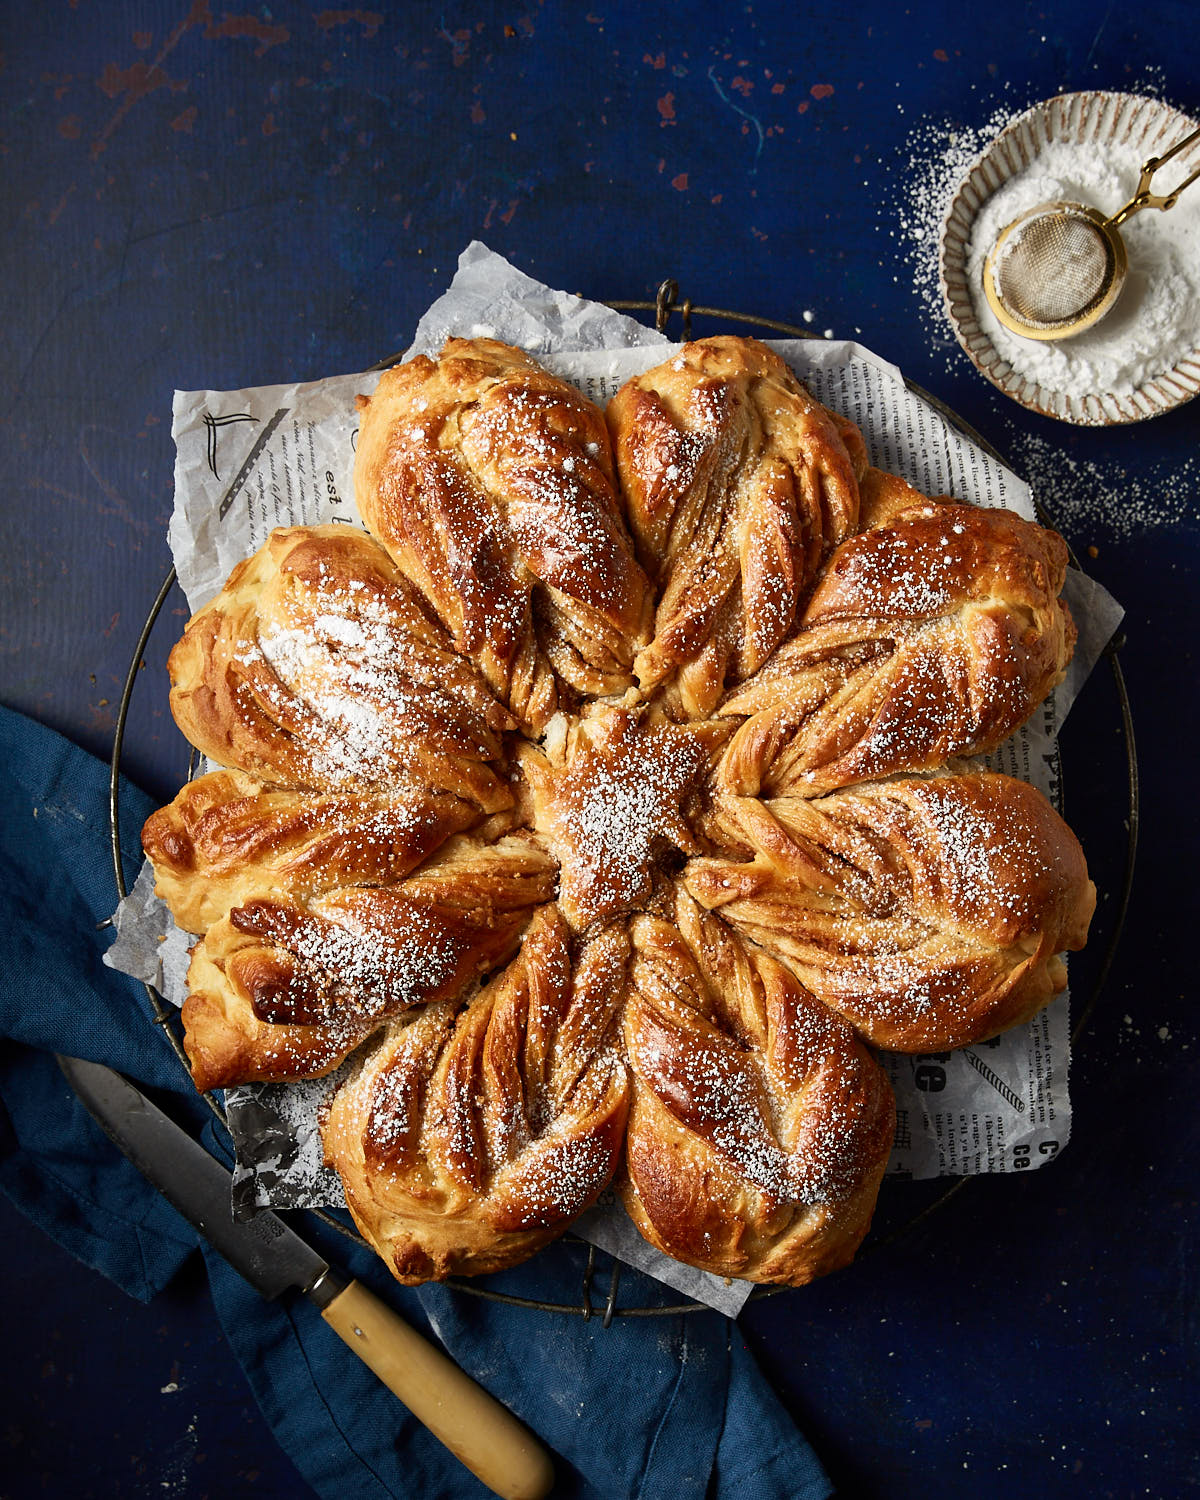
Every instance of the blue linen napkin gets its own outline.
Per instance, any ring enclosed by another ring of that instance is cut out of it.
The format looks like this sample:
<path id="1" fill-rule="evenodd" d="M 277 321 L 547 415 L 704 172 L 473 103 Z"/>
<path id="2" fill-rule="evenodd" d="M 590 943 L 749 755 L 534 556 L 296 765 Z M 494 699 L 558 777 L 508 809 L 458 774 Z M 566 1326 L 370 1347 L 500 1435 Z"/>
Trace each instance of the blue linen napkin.
<path id="1" fill-rule="evenodd" d="M 142 1301 L 154 1296 L 198 1247 L 195 1233 L 109 1142 L 75 1097 L 53 1060 L 55 1050 L 107 1063 L 159 1095 L 220 1156 L 229 1149 L 150 1016 L 141 986 L 101 963 L 108 937 L 96 929 L 116 904 L 109 858 L 108 768 L 41 725 L 0 706 L 0 1102 L 0 1190 L 59 1244 Z M 401 1288 L 371 1253 L 309 1215 L 296 1225 L 329 1260 L 370 1285 L 528 1424 L 556 1454 L 556 1496 L 590 1500 L 671 1495 L 679 1500 L 823 1500 L 833 1489 L 811 1449 L 769 1388 L 731 1321 L 713 1312 L 602 1322 L 484 1301 L 447 1287 Z M 308 1483 L 321 1496 L 473 1500 L 489 1493 L 394 1400 L 301 1297 L 266 1303 L 216 1254 L 202 1244 L 216 1315 L 275 1436 Z M 577 1304 L 586 1247 L 563 1242 L 488 1284 L 515 1295 Z M 131 869 L 139 862 L 138 832 L 154 805 L 137 788 L 122 785 L 122 845 Z M 627 1269 L 620 1302 L 665 1305 L 675 1294 Z"/>

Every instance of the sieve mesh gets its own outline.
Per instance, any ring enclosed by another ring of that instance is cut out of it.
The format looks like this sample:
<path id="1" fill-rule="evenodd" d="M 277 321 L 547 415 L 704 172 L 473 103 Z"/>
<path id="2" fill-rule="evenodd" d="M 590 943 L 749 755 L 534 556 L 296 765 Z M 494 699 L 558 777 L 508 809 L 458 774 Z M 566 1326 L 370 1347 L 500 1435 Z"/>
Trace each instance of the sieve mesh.
<path id="1" fill-rule="evenodd" d="M 1010 312 L 1030 327 L 1051 328 L 1072 322 L 1088 311 L 1110 289 L 1116 269 L 1113 249 L 1103 229 L 1091 219 L 1060 207 L 1031 218 L 1008 236 L 1000 250 L 994 274 L 996 292 Z"/>

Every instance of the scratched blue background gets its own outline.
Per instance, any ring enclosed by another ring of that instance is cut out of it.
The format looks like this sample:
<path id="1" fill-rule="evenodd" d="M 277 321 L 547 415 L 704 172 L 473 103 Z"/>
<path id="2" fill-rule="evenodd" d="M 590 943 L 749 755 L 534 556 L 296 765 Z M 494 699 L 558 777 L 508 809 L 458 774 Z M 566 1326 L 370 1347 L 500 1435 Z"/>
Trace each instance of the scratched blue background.
<path id="1" fill-rule="evenodd" d="M 172 495 L 171 389 L 278 382 L 358 369 L 407 344 L 417 316 L 448 281 L 460 249 L 477 236 L 541 280 L 598 298 L 649 298 L 665 275 L 696 300 L 858 336 L 968 418 L 1028 473 L 1069 539 L 1129 610 L 1124 662 L 1137 721 L 1145 797 L 1139 882 L 1116 968 L 1075 1062 L 1076 1136 L 1049 1171 L 981 1184 L 851 1271 L 748 1312 L 739 1325 L 847 1496 L 1176 1496 L 1196 1490 L 1196 1036 L 1190 951 L 1197 842 L 1195 625 L 1200 403 L 1131 429 L 1074 430 L 1019 410 L 975 374 L 928 297 L 930 248 L 915 238 L 948 133 L 984 140 L 990 120 L 1068 88 L 1147 91 L 1200 111 L 1200 17 L 1192 0 L 1122 5 L 722 4 L 399 5 L 369 9 L 47 0 L 0 8 L 0 175 L 7 218 L 0 282 L 5 483 L 0 550 L 2 698 L 107 756 L 120 686 L 149 603 L 169 563 L 164 536 Z M 2 1206 L 6 1350 L 1 1372 L 0 1495 L 101 1495 L 303 1493 L 259 1421 L 192 1281 L 139 1309 L 61 1256 Z M 1080 703 L 1066 739 L 1069 803 L 1111 912 L 1124 835 L 1116 700 L 1102 677 Z M 183 759 L 155 686 L 135 698 L 126 768 L 153 793 L 171 792 Z M 150 683 L 179 625 L 171 618 L 150 649 Z M 1095 980 L 1095 953 L 1075 966 L 1079 994 Z"/>

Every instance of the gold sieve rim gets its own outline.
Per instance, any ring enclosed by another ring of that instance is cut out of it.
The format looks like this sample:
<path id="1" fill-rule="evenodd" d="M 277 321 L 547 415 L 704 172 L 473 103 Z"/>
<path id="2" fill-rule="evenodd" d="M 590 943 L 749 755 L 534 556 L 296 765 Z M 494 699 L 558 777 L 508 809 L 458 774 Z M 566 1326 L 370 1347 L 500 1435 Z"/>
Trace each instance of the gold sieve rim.
<path id="1" fill-rule="evenodd" d="M 1107 314 L 1119 296 L 1126 279 L 1128 264 L 1123 238 L 1112 220 L 1096 208 L 1066 200 L 1054 200 L 1037 205 L 1021 214 L 1002 229 L 985 260 L 982 279 L 985 297 L 993 313 L 1006 328 L 1022 337 L 1042 341 L 1055 341 L 1074 336 L 1091 327 Z M 1006 300 L 997 282 L 997 270 L 1003 257 L 1003 250 L 1015 232 L 1027 228 L 1030 223 L 1055 214 L 1086 221 L 1093 226 L 1106 247 L 1108 262 L 1100 287 L 1078 310 L 1062 318 L 1050 320 L 1032 320 L 1021 316 Z"/>

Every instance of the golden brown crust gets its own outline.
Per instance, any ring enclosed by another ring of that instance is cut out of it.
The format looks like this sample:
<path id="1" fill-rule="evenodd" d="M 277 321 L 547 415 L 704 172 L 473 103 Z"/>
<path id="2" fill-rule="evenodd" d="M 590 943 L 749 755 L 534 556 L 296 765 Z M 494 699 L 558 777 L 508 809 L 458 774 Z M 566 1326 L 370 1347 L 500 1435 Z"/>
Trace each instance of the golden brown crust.
<path id="1" fill-rule="evenodd" d="M 323 795 L 276 788 L 265 790 L 242 772 L 211 772 L 184 786 L 172 803 L 152 815 L 143 829 L 143 846 L 156 871 L 156 890 L 183 931 L 200 933 L 235 907 L 257 898 L 312 897 L 343 886 L 380 886 L 408 875 L 451 836 L 481 822 L 479 807 L 451 794 L 400 786 L 395 792 Z"/>
<path id="2" fill-rule="evenodd" d="M 667 1254 L 718 1275 L 798 1286 L 849 1261 L 867 1229 L 892 1141 L 895 1119 L 891 1089 L 881 1069 L 844 1022 L 811 996 L 778 962 L 741 941 L 719 917 L 703 911 L 682 891 L 670 922 L 644 915 L 634 920 L 633 990 L 625 1017 L 625 1041 L 634 1079 L 621 1197 L 643 1236 Z"/>
<path id="3" fill-rule="evenodd" d="M 683 877 L 690 894 L 781 959 L 813 994 L 846 1017 L 873 1045 L 906 1052 L 947 1050 L 988 1038 L 1027 1019 L 1065 987 L 1061 950 L 1082 948 L 1096 900 L 1082 851 L 1068 827 L 1036 788 L 1004 776 L 982 773 L 861 784 L 817 799 L 729 799 L 722 808 L 729 844 L 740 844 L 752 857 L 692 860 Z"/>
<path id="4" fill-rule="evenodd" d="M 322 1138 L 360 1227 L 402 1281 L 499 1269 L 553 1238 L 611 1177 L 625 1138 L 624 1200 L 645 1237 L 671 1255 L 720 1274 L 799 1284 L 850 1259 L 867 1226 L 892 1135 L 892 1095 L 863 1043 L 937 1051 L 985 1038 L 1027 1017 L 1063 986 L 1060 950 L 1082 945 L 1095 897 L 1077 841 L 1036 790 L 1003 777 L 945 768 L 949 756 L 988 749 L 1023 721 L 1063 672 L 1074 631 L 1059 598 L 1066 552 L 1058 537 L 1009 515 L 927 498 L 868 465 L 860 433 L 812 401 L 773 353 L 751 340 L 703 340 L 625 388 L 609 407 L 626 493 L 621 501 L 599 412 L 517 350 L 476 339 L 388 373 L 363 409 L 356 480 L 363 514 L 387 546 L 343 526 L 279 530 L 191 623 L 172 655 L 172 706 L 188 737 L 221 764 L 148 820 L 143 839 L 176 920 L 204 935 L 193 950 L 184 1042 L 198 1086 L 322 1076 L 367 1044 L 327 1108 Z"/>
<path id="5" fill-rule="evenodd" d="M 868 530 L 839 547 L 812 595 L 795 634 L 753 680 L 727 696 L 719 712 L 744 719 L 721 768 L 722 785 L 732 792 L 811 795 L 826 789 L 900 772 L 936 769 L 952 757 L 988 752 L 1018 728 L 1063 676 L 1074 645 L 1075 627 L 1060 597 L 1068 555 L 1060 536 L 1007 512 L 928 499 L 885 475 L 886 498 L 868 509 Z"/>
<path id="6" fill-rule="evenodd" d="M 639 555 L 659 591 L 653 641 L 637 657 L 636 673 L 644 692 L 659 688 L 685 717 L 707 717 L 726 685 L 748 679 L 789 634 L 797 605 L 828 551 L 857 528 L 859 505 L 856 466 L 866 467 L 860 436 L 851 454 L 844 439 L 852 429 L 811 398 L 782 359 L 756 340 L 718 337 L 684 345 L 674 358 L 626 383 L 607 407 L 619 474 Z"/>
<path id="7" fill-rule="evenodd" d="M 342 1175 L 349 1208 L 362 1232 L 401 1281 L 412 1283 L 495 1270 L 520 1260 L 563 1231 L 609 1182 L 619 1157 L 627 1107 L 627 1069 L 613 1045 L 624 989 L 628 942 L 623 927 L 610 925 L 573 951 L 568 927 L 552 905 L 534 916 L 517 959 L 455 1016 L 452 1006 L 427 1007 L 410 1021 L 393 1026 L 332 1103 L 322 1130 L 326 1154 Z"/>
<path id="8" fill-rule="evenodd" d="M 197 1087 L 203 1090 L 259 1079 L 272 1081 L 323 1075 L 387 1020 L 415 1005 L 455 997 L 513 953 L 534 908 L 554 896 L 554 863 L 530 840 L 513 835 L 488 846 L 462 836 L 453 839 L 415 874 L 388 886 L 334 889 L 311 899 L 261 898 L 246 903 L 212 926 L 193 951 L 184 1014 L 186 1048 Z"/>
<path id="9" fill-rule="evenodd" d="M 356 499 L 365 522 L 424 594 L 450 632 L 457 650 L 477 662 L 490 685 L 523 723 L 538 732 L 557 709 L 584 697 L 620 695 L 632 684 L 633 655 L 645 632 L 649 605 L 646 580 L 634 559 L 615 489 L 604 416 L 584 396 L 521 352 L 490 340 L 449 340 L 437 362 L 423 356 L 385 372 L 373 396 L 361 399 L 355 474 Z"/>
<path id="10" fill-rule="evenodd" d="M 517 756 L 528 792 L 530 820 L 560 864 L 558 905 L 573 928 L 650 905 L 664 858 L 677 851 L 700 852 L 681 810 L 693 785 L 701 778 L 728 732 L 724 724 L 675 724 L 656 713 L 599 705 L 567 729 L 561 745 L 523 746 Z"/>
<path id="11" fill-rule="evenodd" d="M 172 713 L 188 739 L 219 765 L 243 770 L 263 783 L 322 791 L 392 790 L 399 782 L 461 796 L 490 811 L 510 805 L 512 797 L 489 764 L 500 755 L 502 733 L 512 722 L 470 664 L 455 653 L 439 624 L 429 618 L 419 596 L 377 542 L 346 526 L 276 529 L 262 549 L 234 569 L 221 593 L 194 616 L 170 657 Z"/>

